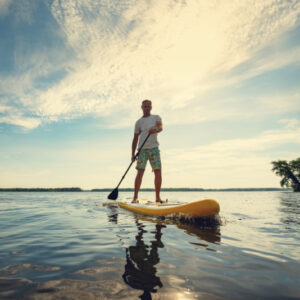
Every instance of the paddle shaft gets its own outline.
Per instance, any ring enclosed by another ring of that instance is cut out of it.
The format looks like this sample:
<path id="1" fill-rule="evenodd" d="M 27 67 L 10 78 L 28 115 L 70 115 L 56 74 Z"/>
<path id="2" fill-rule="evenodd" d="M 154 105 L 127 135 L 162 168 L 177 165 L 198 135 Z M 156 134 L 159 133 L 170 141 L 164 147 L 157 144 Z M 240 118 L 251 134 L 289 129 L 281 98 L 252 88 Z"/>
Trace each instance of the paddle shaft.
<path id="1" fill-rule="evenodd" d="M 117 190 L 119 186 L 125 177 L 127 173 L 132 165 L 134 161 L 132 161 L 124 174 L 116 188 Z M 144 145 L 148 139 L 150 135 L 150 132 L 142 144 L 135 156 L 135 158 L 139 155 Z"/>

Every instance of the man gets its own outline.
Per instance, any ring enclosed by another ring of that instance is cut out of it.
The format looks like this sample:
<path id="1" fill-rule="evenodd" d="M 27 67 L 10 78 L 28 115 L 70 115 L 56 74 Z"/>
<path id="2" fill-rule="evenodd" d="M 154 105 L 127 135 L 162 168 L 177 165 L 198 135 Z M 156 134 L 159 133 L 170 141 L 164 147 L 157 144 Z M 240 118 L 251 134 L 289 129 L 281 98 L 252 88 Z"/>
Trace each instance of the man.
<path id="1" fill-rule="evenodd" d="M 160 191 L 162 179 L 161 172 L 161 167 L 160 152 L 158 148 L 157 133 L 162 132 L 162 122 L 160 116 L 156 115 L 151 115 L 152 104 L 150 100 L 144 100 L 141 107 L 143 111 L 143 116 L 136 122 L 134 132 L 134 137 L 132 143 L 132 163 L 135 159 L 135 153 L 137 146 L 139 140 L 139 149 L 150 132 L 150 135 L 137 158 L 137 163 L 136 167 L 137 171 L 137 175 L 135 181 L 135 186 L 134 197 L 132 203 L 136 203 L 138 198 L 138 194 L 142 181 L 147 161 L 150 160 L 151 167 L 154 172 L 155 180 L 154 180 L 156 196 L 156 202 L 160 203 L 164 202 L 160 199 Z"/>

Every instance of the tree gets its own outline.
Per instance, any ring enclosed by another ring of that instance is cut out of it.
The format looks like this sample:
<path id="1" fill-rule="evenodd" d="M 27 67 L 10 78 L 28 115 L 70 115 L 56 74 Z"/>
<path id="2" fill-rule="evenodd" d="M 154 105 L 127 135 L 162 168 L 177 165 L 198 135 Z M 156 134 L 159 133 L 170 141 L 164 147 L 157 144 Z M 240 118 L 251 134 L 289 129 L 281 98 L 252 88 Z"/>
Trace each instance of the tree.
<path id="1" fill-rule="evenodd" d="M 295 159 L 297 160 L 293 160 L 288 162 L 285 160 L 280 160 L 271 162 L 273 166 L 272 171 L 274 171 L 276 175 L 281 176 L 282 180 L 281 179 L 280 184 L 283 188 L 284 186 L 288 187 L 292 187 L 294 192 L 300 192 L 300 158 Z"/>

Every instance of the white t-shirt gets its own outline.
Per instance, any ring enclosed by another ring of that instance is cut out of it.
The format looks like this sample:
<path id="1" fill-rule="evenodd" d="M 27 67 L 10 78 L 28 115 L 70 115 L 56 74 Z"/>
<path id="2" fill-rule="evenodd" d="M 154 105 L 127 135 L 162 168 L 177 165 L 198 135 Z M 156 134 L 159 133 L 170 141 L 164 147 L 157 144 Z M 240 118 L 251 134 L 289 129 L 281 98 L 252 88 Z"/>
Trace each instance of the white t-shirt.
<path id="1" fill-rule="evenodd" d="M 140 134 L 139 141 L 138 150 L 141 146 L 144 141 L 148 135 L 150 128 L 156 126 L 156 122 L 161 122 L 161 119 L 159 115 L 149 115 L 151 116 L 141 118 L 136 122 L 134 131 L 136 134 Z M 151 134 L 143 147 L 143 149 L 149 149 L 153 148 L 158 147 L 159 144 L 157 140 L 157 133 L 153 133 L 155 134 Z"/>

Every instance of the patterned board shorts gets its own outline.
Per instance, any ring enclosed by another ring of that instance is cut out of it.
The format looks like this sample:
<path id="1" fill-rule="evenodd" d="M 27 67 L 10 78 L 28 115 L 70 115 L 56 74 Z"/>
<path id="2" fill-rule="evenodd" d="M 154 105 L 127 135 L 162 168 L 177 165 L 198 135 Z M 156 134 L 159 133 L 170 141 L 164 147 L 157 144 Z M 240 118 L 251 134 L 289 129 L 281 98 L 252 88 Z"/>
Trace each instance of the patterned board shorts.
<path id="1" fill-rule="evenodd" d="M 137 158 L 137 162 L 136 169 L 144 169 L 146 168 L 146 164 L 148 160 L 149 159 L 152 169 L 155 170 L 161 169 L 161 165 L 160 152 L 157 146 L 156 148 L 148 149 L 142 149 L 140 153 Z"/>

